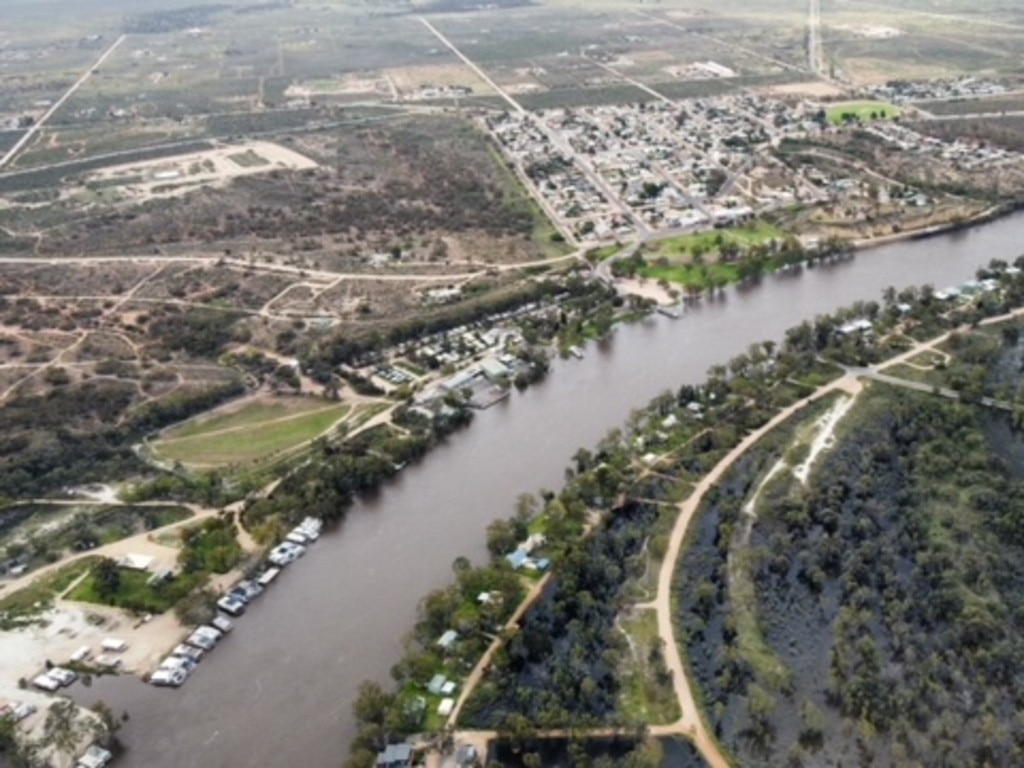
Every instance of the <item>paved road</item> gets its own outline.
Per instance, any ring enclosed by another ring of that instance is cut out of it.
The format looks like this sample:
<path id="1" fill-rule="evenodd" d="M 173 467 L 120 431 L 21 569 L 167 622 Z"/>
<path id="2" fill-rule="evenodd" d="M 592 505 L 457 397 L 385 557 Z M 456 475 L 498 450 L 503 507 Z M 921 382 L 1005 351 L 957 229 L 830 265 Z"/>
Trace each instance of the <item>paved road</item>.
<path id="1" fill-rule="evenodd" d="M 808 65 L 811 71 L 819 77 L 825 77 L 824 68 L 824 56 L 821 35 L 820 0 L 809 0 L 807 45 Z"/>

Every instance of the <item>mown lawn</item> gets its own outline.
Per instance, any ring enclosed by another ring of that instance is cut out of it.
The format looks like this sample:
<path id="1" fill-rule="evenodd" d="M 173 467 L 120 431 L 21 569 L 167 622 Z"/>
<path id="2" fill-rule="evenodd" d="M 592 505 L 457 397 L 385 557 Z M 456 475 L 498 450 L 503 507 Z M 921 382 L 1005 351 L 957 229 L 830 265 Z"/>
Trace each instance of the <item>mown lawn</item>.
<path id="1" fill-rule="evenodd" d="M 713 281 L 728 283 L 736 282 L 738 278 L 738 267 L 734 264 L 714 264 L 696 265 L 691 263 L 671 264 L 664 266 L 649 264 L 639 269 L 638 274 L 644 277 L 655 280 L 664 280 L 685 286 L 694 286 L 703 290 L 709 288 Z"/>
<path id="2" fill-rule="evenodd" d="M 129 610 L 158 614 L 166 611 L 208 579 L 205 573 L 183 573 L 168 582 L 162 582 L 154 586 L 147 584 L 153 574 L 147 571 L 137 571 L 126 569 L 120 569 L 120 586 L 114 594 L 103 596 L 100 591 L 93 572 L 67 595 L 70 600 L 115 606 Z"/>
<path id="3" fill-rule="evenodd" d="M 168 440 L 196 436 L 231 428 L 259 425 L 263 422 L 320 410 L 333 404 L 329 401 L 316 398 L 300 398 L 283 397 L 270 400 L 266 399 L 254 400 L 239 407 L 219 410 L 199 419 L 193 420 L 167 431 L 164 436 Z"/>
<path id="4" fill-rule="evenodd" d="M 320 410 L 284 416 L 266 416 L 257 420 L 251 416 L 240 424 L 237 417 L 228 420 L 229 426 L 214 430 L 210 429 L 183 437 L 168 437 L 154 444 L 153 449 L 158 457 L 191 465 L 220 465 L 250 462 L 265 456 L 293 448 L 318 437 L 350 411 L 350 406 L 340 404 L 324 406 L 324 401 L 314 401 L 320 404 Z"/>
<path id="5" fill-rule="evenodd" d="M 662 240 L 652 245 L 645 256 L 649 261 L 660 256 L 669 256 L 693 253 L 695 248 L 709 255 L 717 253 L 721 244 L 729 242 L 745 247 L 767 242 L 773 239 L 782 241 L 786 234 L 774 225 L 764 221 L 757 221 L 747 226 L 706 231 L 676 236 Z"/>

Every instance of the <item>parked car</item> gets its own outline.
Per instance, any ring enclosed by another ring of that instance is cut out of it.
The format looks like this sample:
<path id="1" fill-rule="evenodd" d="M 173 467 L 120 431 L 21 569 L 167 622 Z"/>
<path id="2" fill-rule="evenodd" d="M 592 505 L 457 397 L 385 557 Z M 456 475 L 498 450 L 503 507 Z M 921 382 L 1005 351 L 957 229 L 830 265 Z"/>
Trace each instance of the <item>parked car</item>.
<path id="1" fill-rule="evenodd" d="M 218 600 L 217 605 L 219 609 L 232 616 L 241 616 L 246 611 L 246 603 L 231 595 L 227 595 Z"/>
<path id="2" fill-rule="evenodd" d="M 199 631 L 204 628 L 199 628 L 187 637 L 185 641 L 187 644 L 198 648 L 204 651 L 212 650 L 216 646 L 219 636 L 212 636 L 211 634 Z"/>
<path id="3" fill-rule="evenodd" d="M 297 528 L 289 532 L 285 538 L 287 542 L 293 543 L 299 545 L 304 545 L 309 543 L 310 539 L 302 530 Z"/>
<path id="4" fill-rule="evenodd" d="M 28 702 L 16 703 L 11 710 L 11 716 L 17 723 L 33 714 L 37 711 L 37 705 Z"/>
<path id="5" fill-rule="evenodd" d="M 44 673 L 37 676 L 31 681 L 33 686 L 42 690 L 49 692 L 53 692 L 59 689 L 62 685 L 56 679 L 47 673 Z"/>
<path id="6" fill-rule="evenodd" d="M 52 667 L 47 674 L 52 678 L 57 681 L 59 685 L 63 687 L 71 685 L 79 678 L 77 672 L 60 667 Z"/>
<path id="7" fill-rule="evenodd" d="M 149 680 L 152 685 L 163 687 L 179 687 L 187 678 L 187 674 L 184 670 L 180 669 L 159 669 L 152 674 Z"/>
<path id="8" fill-rule="evenodd" d="M 113 760 L 113 754 L 97 744 L 92 744 L 78 760 L 76 764 L 76 768 L 104 768 Z"/>
<path id="9" fill-rule="evenodd" d="M 228 633 L 233 629 L 234 625 L 232 621 L 228 617 L 221 614 L 219 614 L 211 620 L 212 627 L 224 634 Z"/>
<path id="10" fill-rule="evenodd" d="M 172 651 L 170 655 L 189 659 L 197 664 L 205 654 L 204 650 L 183 643 L 178 645 Z"/>
<path id="11" fill-rule="evenodd" d="M 184 671 L 186 675 L 190 674 L 196 669 L 196 663 L 190 659 L 185 657 L 171 655 L 161 661 L 158 670 L 172 670 L 179 669 Z"/>

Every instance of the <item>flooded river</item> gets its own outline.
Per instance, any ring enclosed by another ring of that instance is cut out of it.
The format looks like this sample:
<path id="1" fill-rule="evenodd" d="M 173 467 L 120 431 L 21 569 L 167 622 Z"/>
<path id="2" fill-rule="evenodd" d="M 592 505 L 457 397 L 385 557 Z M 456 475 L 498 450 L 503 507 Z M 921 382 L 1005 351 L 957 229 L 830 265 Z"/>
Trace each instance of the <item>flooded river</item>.
<path id="1" fill-rule="evenodd" d="M 850 262 L 767 279 L 759 288 L 698 306 L 676 321 L 662 317 L 620 329 L 603 349 L 588 345 L 585 359 L 559 362 L 545 382 L 477 416 L 473 425 L 406 470 L 374 498 L 354 506 L 338 529 L 326 535 L 273 585 L 181 690 L 156 689 L 130 678 L 97 680 L 83 700 L 104 699 L 117 713 L 127 710 L 131 718 L 121 735 L 129 750 L 122 764 L 150 768 L 289 766 L 316 768 L 341 765 L 354 730 L 350 709 L 359 683 L 368 677 L 387 683 L 390 667 L 401 655 L 401 638 L 413 625 L 417 602 L 430 589 L 448 584 L 456 556 L 485 557 L 484 528 L 494 518 L 511 514 L 518 493 L 560 486 L 566 464 L 579 446 L 589 447 L 660 391 L 702 381 L 710 365 L 724 362 L 758 340 L 780 339 L 786 328 L 859 299 L 880 299 L 882 289 L 930 282 L 940 288 L 972 278 L 976 267 L 995 257 L 1011 260 L 1024 251 L 1024 213 L 974 229 L 926 240 L 895 244 L 860 253 Z"/>

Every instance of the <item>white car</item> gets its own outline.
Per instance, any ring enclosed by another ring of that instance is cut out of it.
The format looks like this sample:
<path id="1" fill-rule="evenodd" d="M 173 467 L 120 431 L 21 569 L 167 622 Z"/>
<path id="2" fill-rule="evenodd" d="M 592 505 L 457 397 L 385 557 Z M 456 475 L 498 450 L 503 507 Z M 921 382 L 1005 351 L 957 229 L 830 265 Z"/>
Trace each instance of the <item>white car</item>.
<path id="1" fill-rule="evenodd" d="M 213 618 L 211 622 L 212 627 L 224 634 L 228 633 L 233 629 L 234 625 L 230 619 L 223 615 L 219 614 Z"/>
<path id="2" fill-rule="evenodd" d="M 187 675 L 192 673 L 196 667 L 196 662 L 184 657 L 176 656 L 168 656 L 159 665 L 158 670 L 170 670 L 180 669 Z"/>
<path id="3" fill-rule="evenodd" d="M 204 650 L 185 644 L 180 644 L 172 650 L 171 655 L 177 657 L 185 658 L 189 659 L 193 662 L 198 663 L 204 657 Z"/>
<path id="4" fill-rule="evenodd" d="M 240 616 L 245 613 L 246 607 L 244 602 L 231 596 L 226 596 L 219 599 L 217 603 L 218 608 L 228 614 L 235 617 Z"/>
<path id="5" fill-rule="evenodd" d="M 186 638 L 185 642 L 190 645 L 205 651 L 210 651 L 216 646 L 216 640 L 205 634 L 194 632 Z"/>
<path id="6" fill-rule="evenodd" d="M 156 686 L 165 687 L 178 687 L 183 684 L 187 678 L 187 674 L 184 670 L 180 669 L 159 669 L 150 676 L 150 683 Z"/>
<path id="7" fill-rule="evenodd" d="M 17 723 L 33 714 L 38 710 L 34 703 L 23 702 L 14 705 L 11 711 L 11 715 Z"/>
<path id="8" fill-rule="evenodd" d="M 59 689 L 62 685 L 54 678 L 47 673 L 43 673 L 32 679 L 32 685 L 44 691 L 53 692 Z"/>
<path id="9" fill-rule="evenodd" d="M 280 544 L 272 550 L 268 558 L 273 565 L 281 566 L 285 566 L 304 554 L 306 550 L 304 546 L 287 541 Z"/>
<path id="10" fill-rule="evenodd" d="M 68 686 L 75 682 L 78 678 L 78 674 L 76 672 L 60 667 L 53 667 L 47 674 L 52 678 L 57 681 L 60 686 Z"/>
<path id="11" fill-rule="evenodd" d="M 304 532 L 303 530 L 296 528 L 288 533 L 285 541 L 299 545 L 305 545 L 311 540 Z"/>

